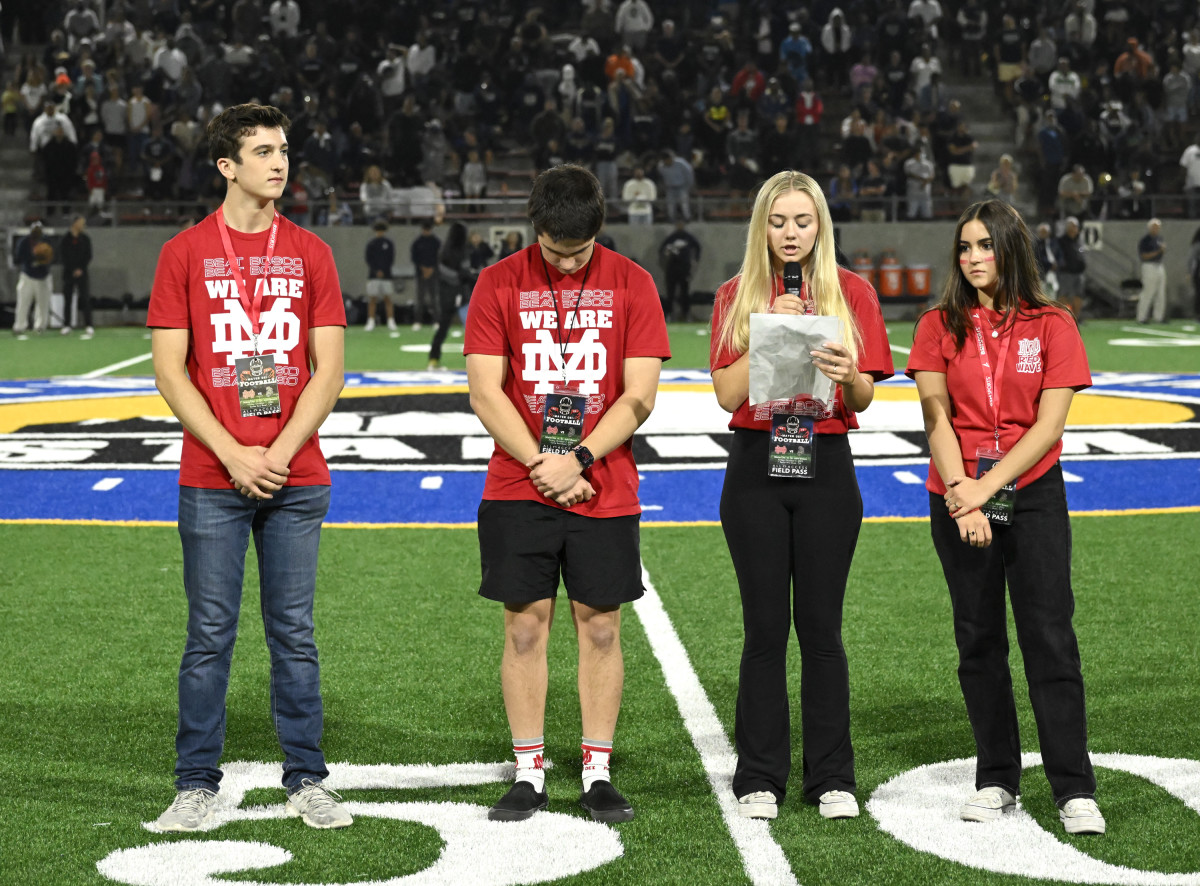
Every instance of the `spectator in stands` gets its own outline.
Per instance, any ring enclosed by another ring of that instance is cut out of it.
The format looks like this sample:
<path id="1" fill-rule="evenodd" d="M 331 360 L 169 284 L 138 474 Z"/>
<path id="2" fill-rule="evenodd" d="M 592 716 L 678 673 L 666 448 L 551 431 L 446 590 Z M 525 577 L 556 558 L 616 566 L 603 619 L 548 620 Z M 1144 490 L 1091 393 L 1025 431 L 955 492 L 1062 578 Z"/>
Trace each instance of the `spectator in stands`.
<path id="1" fill-rule="evenodd" d="M 1071 69 L 1070 60 L 1065 56 L 1061 56 L 1057 61 L 1057 68 L 1048 76 L 1048 90 L 1051 107 L 1057 110 L 1065 108 L 1070 101 L 1079 100 L 1082 89 L 1082 82 L 1078 74 Z"/>
<path id="2" fill-rule="evenodd" d="M 1067 161 L 1067 147 L 1065 134 L 1056 121 L 1053 111 L 1045 108 L 1035 135 L 1035 142 L 1039 162 L 1038 185 L 1038 212 L 1046 214 L 1055 208 L 1059 182 Z"/>
<path id="3" fill-rule="evenodd" d="M 178 157 L 177 147 L 171 138 L 164 133 L 161 123 L 156 120 L 152 124 L 150 137 L 143 147 L 141 155 L 142 166 L 145 171 L 144 192 L 147 199 L 155 201 L 166 200 L 173 196 L 173 192 L 176 181 L 175 173 Z"/>
<path id="4" fill-rule="evenodd" d="M 740 97 L 747 96 L 751 104 L 757 104 L 766 89 L 767 82 L 754 60 L 747 60 L 743 66 L 736 74 L 730 88 L 730 95 Z"/>
<path id="5" fill-rule="evenodd" d="M 45 242 L 43 238 L 43 226 L 41 220 L 34 220 L 27 235 L 18 241 L 13 254 L 13 261 L 18 269 L 18 277 L 13 332 L 22 341 L 29 326 L 30 309 L 33 309 L 33 329 L 36 334 L 44 333 L 49 321 L 49 310 L 51 291 L 51 272 L 52 250 L 48 253 L 49 257 L 38 247 Z"/>
<path id="6" fill-rule="evenodd" d="M 796 140 L 795 169 L 815 172 L 819 169 L 822 157 L 821 142 L 821 122 L 824 110 L 824 104 L 821 96 L 817 93 L 812 78 L 803 81 L 795 102 Z M 790 164 L 780 168 L 789 168 Z"/>
<path id="7" fill-rule="evenodd" d="M 74 193 L 80 180 L 78 172 L 78 154 L 76 145 L 67 139 L 65 130 L 61 124 L 57 124 L 50 139 L 41 147 L 40 153 L 46 179 L 46 198 L 48 202 L 48 213 L 59 211 L 65 214 L 70 211 L 69 203 L 74 197 Z"/>
<path id="8" fill-rule="evenodd" d="M 418 35 L 416 42 L 409 47 L 406 56 L 407 70 L 412 88 L 419 92 L 426 89 L 438 62 L 438 56 L 437 49 L 428 30 L 422 30 Z"/>
<path id="9" fill-rule="evenodd" d="M 62 335 L 68 335 L 73 330 L 71 313 L 73 301 L 78 300 L 74 315 L 75 327 L 82 317 L 84 330 L 82 338 L 89 339 L 94 335 L 93 318 L 88 270 L 93 257 L 91 241 L 85 232 L 86 220 L 82 215 L 75 215 L 69 230 L 62 238 L 59 251 L 63 267 L 62 274 L 63 297 L 64 301 Z"/>
<path id="10" fill-rule="evenodd" d="M 666 236 L 659 247 L 659 263 L 666 275 L 665 289 L 660 292 L 664 316 L 669 320 L 685 321 L 689 318 L 691 281 L 695 267 L 701 258 L 702 250 L 701 244 L 687 229 L 684 219 L 678 219 L 672 232 Z"/>
<path id="11" fill-rule="evenodd" d="M 882 71 L 874 64 L 872 52 L 868 49 L 861 53 L 859 61 L 851 67 L 849 74 L 849 80 L 852 96 L 857 97 L 861 88 L 867 86 L 874 87 L 877 78 Z"/>
<path id="12" fill-rule="evenodd" d="M 912 24 L 910 29 L 916 34 L 920 35 L 920 39 L 936 43 L 939 38 L 939 25 L 943 16 L 943 11 L 939 0 L 912 0 L 908 8 L 907 17 Z"/>
<path id="13" fill-rule="evenodd" d="M 1095 190 L 1094 182 L 1082 164 L 1075 164 L 1070 171 L 1061 177 L 1058 184 L 1058 208 L 1061 215 L 1088 218 L 1091 214 L 1091 200 Z"/>
<path id="14" fill-rule="evenodd" d="M 989 177 L 987 188 L 989 194 L 1014 206 L 1019 183 L 1019 179 L 1011 154 L 1005 153 L 999 159 L 998 164 Z"/>
<path id="15" fill-rule="evenodd" d="M 970 132 L 966 120 L 960 120 L 954 133 L 947 141 L 948 160 L 947 169 L 949 185 L 954 194 L 961 199 L 969 197 L 976 173 L 973 156 L 978 148 L 978 143 Z"/>
<path id="16" fill-rule="evenodd" d="M 66 138 L 74 145 L 78 142 L 77 135 L 74 125 L 67 114 L 62 112 L 53 101 L 47 99 L 44 103 L 42 113 L 33 120 L 30 129 L 30 152 L 36 154 L 52 139 L 57 128 L 61 128 Z"/>
<path id="17" fill-rule="evenodd" d="M 1114 62 L 1112 70 L 1115 92 L 1125 102 L 1131 101 L 1135 92 L 1144 87 L 1147 82 L 1158 77 L 1158 70 L 1153 58 L 1143 49 L 1136 37 L 1129 37 L 1126 42 L 1128 48 Z"/>
<path id="18" fill-rule="evenodd" d="M 370 223 L 386 220 L 392 209 L 394 201 L 392 184 L 384 177 L 381 167 L 377 165 L 371 165 L 365 169 L 364 176 L 359 189 L 359 198 L 365 220 Z"/>
<path id="19" fill-rule="evenodd" d="M 1061 255 L 1057 241 L 1053 236 L 1051 223 L 1043 222 L 1037 226 L 1036 237 L 1034 244 L 1034 255 L 1038 265 L 1039 276 L 1048 295 L 1057 300 L 1059 289 L 1058 271 L 1061 261 Z"/>
<path id="20" fill-rule="evenodd" d="M 959 29 L 960 43 L 959 49 L 960 71 L 964 76 L 974 79 L 979 77 L 981 73 L 984 42 L 988 29 L 988 13 L 980 4 L 978 0 L 967 0 L 964 6 L 959 9 L 956 18 Z"/>
<path id="21" fill-rule="evenodd" d="M 645 48 L 648 35 L 654 25 L 654 15 L 646 0 L 623 0 L 617 8 L 614 24 L 617 37 L 621 42 L 636 50 L 640 51 Z"/>
<path id="22" fill-rule="evenodd" d="M 435 117 L 427 121 L 422 132 L 420 141 L 422 158 L 418 168 L 421 180 L 436 187 L 440 191 L 445 174 L 446 159 L 450 149 L 441 120 Z"/>
<path id="23" fill-rule="evenodd" d="M 889 189 L 889 185 L 878 161 L 873 158 L 867 161 L 865 170 L 858 183 L 858 194 L 860 198 L 860 219 L 865 222 L 881 222 L 887 220 L 887 203 L 883 200 Z"/>
<path id="24" fill-rule="evenodd" d="M 1038 34 L 1030 43 L 1027 50 L 1026 61 L 1036 78 L 1044 87 L 1052 71 L 1054 71 L 1059 59 L 1059 49 L 1056 44 L 1052 30 L 1048 25 L 1043 24 L 1038 30 Z"/>
<path id="25" fill-rule="evenodd" d="M 1013 14 L 1004 14 L 1002 21 L 1002 27 L 997 36 L 993 49 L 997 64 L 996 71 L 997 81 L 1007 103 L 1011 106 L 1016 101 L 1012 83 L 1021 75 L 1021 67 L 1026 58 L 1024 37 L 1017 25 Z"/>
<path id="26" fill-rule="evenodd" d="M 757 131 L 750 126 L 750 111 L 745 109 L 737 111 L 737 122 L 735 128 L 726 137 L 725 154 L 728 165 L 728 179 L 731 189 L 735 192 L 749 191 L 754 188 L 760 179 L 760 169 L 759 165 L 760 143 Z"/>
<path id="27" fill-rule="evenodd" d="M 34 119 L 42 113 L 45 101 L 49 91 L 44 79 L 44 70 L 38 65 L 31 65 L 26 72 L 25 78 L 19 89 L 23 102 L 21 109 L 22 127 L 28 131 Z"/>
<path id="28" fill-rule="evenodd" d="M 632 79 L 627 76 L 623 68 L 619 68 L 614 71 L 613 78 L 607 88 L 609 108 L 615 123 L 615 131 L 619 148 L 623 150 L 628 148 L 632 141 L 632 128 L 634 109 L 638 91 Z"/>
<path id="29" fill-rule="evenodd" d="M 914 155 L 904 162 L 903 168 L 906 182 L 906 219 L 932 219 L 932 184 L 936 176 L 936 167 L 926 147 L 921 146 Z"/>
<path id="30" fill-rule="evenodd" d="M 689 162 L 668 147 L 662 153 L 658 170 L 658 174 L 663 186 L 667 219 L 671 221 L 690 221 L 690 194 L 695 184 L 694 170 Z"/>
<path id="31" fill-rule="evenodd" d="M 847 82 L 853 47 L 852 32 L 841 9 L 835 6 L 830 12 L 828 20 L 822 28 L 820 38 L 822 50 L 820 70 L 827 88 L 842 90 Z"/>
<path id="32" fill-rule="evenodd" d="M 73 51 L 78 50 L 81 40 L 94 38 L 101 31 L 99 18 L 94 10 L 83 0 L 72 0 L 71 6 L 63 21 L 63 30 L 68 40 L 68 47 Z"/>
<path id="33" fill-rule="evenodd" d="M 1184 127 L 1188 119 L 1190 95 L 1193 85 L 1187 74 L 1183 73 L 1181 60 L 1177 57 L 1171 60 L 1168 73 L 1162 79 L 1163 107 L 1163 147 L 1169 150 L 1176 151 L 1182 149 L 1184 142 Z"/>
<path id="34" fill-rule="evenodd" d="M 1200 214 L 1200 133 L 1198 133 L 1191 144 L 1185 149 L 1180 158 L 1179 164 L 1185 171 L 1184 189 L 1187 199 L 1187 210 L 1188 218 L 1197 218 Z"/>
<path id="35" fill-rule="evenodd" d="M 130 163 L 130 172 L 140 168 L 140 160 L 144 146 L 150 135 L 150 123 L 154 110 L 153 104 L 145 95 L 142 84 L 136 84 L 131 87 L 131 94 L 126 103 L 126 139 L 127 153 Z"/>
<path id="36" fill-rule="evenodd" d="M 1063 232 L 1057 240 L 1058 251 L 1060 258 L 1058 267 L 1059 301 L 1069 307 L 1077 318 L 1081 316 L 1084 300 L 1087 262 L 1085 257 L 1080 225 L 1077 218 L 1071 216 L 1066 218 Z"/>
<path id="37" fill-rule="evenodd" d="M 789 26 L 788 35 L 780 44 L 779 58 L 784 64 L 796 84 L 801 84 L 810 78 L 809 65 L 813 49 L 809 40 L 802 32 L 801 25 L 797 22 L 792 22 Z"/>
<path id="38" fill-rule="evenodd" d="M 301 18 L 301 9 L 297 0 L 273 0 L 267 12 L 267 23 L 273 36 L 284 41 L 285 45 L 299 37 Z"/>
<path id="39" fill-rule="evenodd" d="M 1157 323 L 1167 323 L 1166 288 L 1166 280 L 1163 259 L 1165 255 L 1166 245 L 1161 235 L 1162 223 L 1158 218 L 1152 218 L 1147 222 L 1146 233 L 1138 243 L 1138 256 L 1141 263 L 1141 280 L 1142 286 L 1138 301 L 1136 316 L 1138 323 L 1143 324 L 1153 321 Z"/>
<path id="40" fill-rule="evenodd" d="M 478 200 L 487 196 L 488 170 L 477 149 L 469 149 L 460 173 L 460 181 L 464 197 L 469 200 Z M 468 212 L 480 212 L 484 210 L 481 203 L 470 203 L 467 207 Z"/>
<path id="41" fill-rule="evenodd" d="M 848 165 L 843 164 L 838 167 L 837 173 L 829 182 L 826 191 L 828 205 L 831 218 L 835 221 L 851 221 L 855 219 L 858 190 L 857 184 Z"/>
<path id="42" fill-rule="evenodd" d="M 651 224 L 653 220 L 653 203 L 657 198 L 657 188 L 653 181 L 645 177 L 644 167 L 636 166 L 630 179 L 626 181 L 622 189 L 622 201 L 625 203 L 629 224 Z"/>
<path id="43" fill-rule="evenodd" d="M 519 251 L 523 248 L 523 236 L 521 231 L 514 229 L 507 231 L 502 239 L 497 260 L 501 260 Z"/>
<path id="44" fill-rule="evenodd" d="M 619 151 L 615 130 L 615 122 L 612 117 L 605 117 L 594 146 L 595 172 L 607 200 L 614 200 L 619 194 L 617 155 Z"/>
<path id="45" fill-rule="evenodd" d="M 774 116 L 771 127 L 763 134 L 761 142 L 761 167 L 765 174 L 774 174 L 772 170 L 776 171 L 789 168 L 804 169 L 802 165 L 796 162 L 797 146 L 795 130 L 791 127 L 788 115 L 784 113 L 779 113 Z"/>
<path id="46" fill-rule="evenodd" d="M 87 156 L 85 174 L 85 183 L 88 194 L 88 208 L 90 213 L 100 213 L 104 211 L 106 198 L 108 190 L 109 175 L 104 158 L 104 152 L 100 150 L 91 150 Z"/>
<path id="47" fill-rule="evenodd" d="M 21 118 L 23 99 L 15 80 L 9 80 L 3 92 L 0 96 L 0 112 L 3 118 L 3 131 L 5 136 L 16 136 L 18 125 L 22 122 Z"/>
<path id="48" fill-rule="evenodd" d="M 1098 33 L 1097 21 L 1090 9 L 1090 4 L 1085 0 L 1074 0 L 1071 10 L 1063 20 L 1063 31 L 1067 52 L 1072 61 L 1073 67 L 1083 70 L 1091 70 L 1094 48 Z"/>
<path id="49" fill-rule="evenodd" d="M 931 44 L 927 42 L 921 44 L 920 54 L 913 58 L 909 66 L 909 88 L 919 96 L 922 89 L 928 86 L 934 73 L 941 76 L 943 72 L 940 61 L 933 51 Z"/>
<path id="50" fill-rule="evenodd" d="M 419 331 L 422 323 L 434 320 L 438 314 L 438 278 L 437 271 L 438 257 L 441 247 L 441 241 L 433 232 L 433 220 L 426 219 L 422 222 L 420 235 L 414 239 L 410 247 L 410 259 L 415 270 L 416 290 L 413 330 Z"/>

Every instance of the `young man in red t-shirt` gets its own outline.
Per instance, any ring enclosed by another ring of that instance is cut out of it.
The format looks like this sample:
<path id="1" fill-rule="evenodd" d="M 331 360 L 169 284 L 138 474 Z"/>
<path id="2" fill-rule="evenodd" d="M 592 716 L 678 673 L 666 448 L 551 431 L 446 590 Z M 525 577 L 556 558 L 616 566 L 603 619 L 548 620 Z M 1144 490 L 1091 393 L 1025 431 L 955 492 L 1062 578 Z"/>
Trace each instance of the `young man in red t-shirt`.
<path id="1" fill-rule="evenodd" d="M 608 767 L 625 675 L 619 637 L 621 604 L 642 597 L 639 545 L 638 476 L 630 439 L 653 409 L 662 360 L 670 357 L 664 317 L 652 277 L 635 263 L 595 243 L 604 220 L 604 196 L 595 175 L 580 166 L 562 165 L 540 174 L 531 191 L 527 210 L 538 242 L 481 271 L 470 302 L 464 343 L 472 408 L 495 441 L 478 518 L 482 573 L 481 595 L 505 604 L 505 639 L 501 678 L 516 760 L 516 783 L 488 813 L 491 820 L 522 820 L 547 807 L 543 761 L 548 639 L 561 573 L 579 641 L 579 684 L 583 734 L 583 807 L 598 821 L 617 822 L 633 819 L 633 807 L 611 784 Z"/>
<path id="2" fill-rule="evenodd" d="M 189 615 L 186 644 L 180 668 L 175 800 L 155 823 L 164 832 L 203 830 L 217 802 L 226 716 L 225 702 L 240 607 L 246 547 L 253 534 L 259 566 L 263 618 L 271 657 L 272 716 L 284 755 L 283 783 L 288 793 L 287 813 L 316 828 L 347 827 L 353 820 L 322 782 L 328 774 L 320 744 L 323 716 L 312 614 L 320 528 L 329 505 L 330 476 L 315 433 L 333 407 L 343 386 L 345 314 L 331 250 L 324 242 L 278 215 L 275 204 L 286 188 L 288 172 L 287 116 L 273 107 L 247 104 L 228 107 L 207 126 L 211 158 L 227 181 L 227 196 L 217 212 L 167 242 L 160 254 L 148 314 L 157 387 L 184 429 L 180 474 L 179 521 Z"/>

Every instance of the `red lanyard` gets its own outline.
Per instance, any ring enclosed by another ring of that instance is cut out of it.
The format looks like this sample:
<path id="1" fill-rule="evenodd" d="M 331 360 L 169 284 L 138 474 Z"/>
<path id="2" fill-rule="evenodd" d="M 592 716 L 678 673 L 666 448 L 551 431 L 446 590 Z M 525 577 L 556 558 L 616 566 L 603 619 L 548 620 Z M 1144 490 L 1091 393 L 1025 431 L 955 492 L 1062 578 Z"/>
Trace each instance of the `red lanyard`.
<path id="1" fill-rule="evenodd" d="M 216 219 L 226 256 L 238 290 L 239 300 L 251 324 L 255 353 L 258 353 L 257 338 L 261 328 L 260 316 L 263 293 L 268 290 L 271 262 L 275 249 L 279 224 L 279 214 L 275 211 L 268 241 L 262 284 L 255 291 L 252 299 L 234 252 L 223 213 L 223 207 L 217 207 Z"/>
<path id="2" fill-rule="evenodd" d="M 999 352 L 995 370 L 991 367 L 988 356 L 979 311 L 973 313 L 974 327 L 979 353 L 979 358 L 983 373 L 988 401 L 994 412 L 994 437 L 998 444 L 1000 436 L 1000 401 L 1001 385 L 1005 368 L 1005 362 L 1012 335 L 1006 334 L 1000 337 Z"/>

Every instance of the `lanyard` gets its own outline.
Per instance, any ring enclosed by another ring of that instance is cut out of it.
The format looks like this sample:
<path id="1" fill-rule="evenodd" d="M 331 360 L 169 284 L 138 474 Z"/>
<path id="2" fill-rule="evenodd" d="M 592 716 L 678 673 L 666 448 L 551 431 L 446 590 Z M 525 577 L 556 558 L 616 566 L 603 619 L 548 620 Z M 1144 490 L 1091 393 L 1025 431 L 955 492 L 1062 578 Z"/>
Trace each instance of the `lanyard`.
<path id="1" fill-rule="evenodd" d="M 267 248 L 266 259 L 261 287 L 257 288 L 251 298 L 232 245 L 223 213 L 223 207 L 218 207 L 216 214 L 217 224 L 231 272 L 234 277 L 240 302 L 251 324 L 255 353 L 258 353 L 258 334 L 261 328 L 260 316 L 263 293 L 268 289 L 270 267 L 276 244 L 279 225 L 279 212 L 274 212 Z"/>
<path id="2" fill-rule="evenodd" d="M 994 371 L 990 364 L 982 328 L 981 314 L 977 310 L 973 315 L 974 327 L 979 353 L 979 358 L 984 378 L 988 401 L 993 410 L 994 422 L 994 436 L 998 445 L 1000 437 L 1000 395 L 1006 357 L 1012 337 L 1009 333 L 1000 337 L 997 364 Z"/>
<path id="3" fill-rule="evenodd" d="M 579 306 L 590 271 L 590 266 L 595 256 L 594 245 L 593 252 L 587 263 L 572 313 L 569 326 L 564 325 L 559 305 L 559 298 L 551 280 L 547 263 L 539 247 L 539 255 L 542 261 L 544 271 L 554 302 L 556 317 L 559 322 L 556 336 L 560 351 L 560 364 L 564 382 L 566 381 L 566 353 L 571 331 L 574 327 L 578 316 Z M 565 310 L 565 287 L 562 291 Z"/>

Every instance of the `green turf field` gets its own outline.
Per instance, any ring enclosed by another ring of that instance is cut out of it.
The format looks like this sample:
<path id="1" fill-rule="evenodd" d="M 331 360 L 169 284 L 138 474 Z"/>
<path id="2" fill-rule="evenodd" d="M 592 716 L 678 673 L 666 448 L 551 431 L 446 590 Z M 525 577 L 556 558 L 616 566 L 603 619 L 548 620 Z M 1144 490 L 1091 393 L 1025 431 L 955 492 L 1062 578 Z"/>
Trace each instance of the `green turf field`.
<path id="1" fill-rule="evenodd" d="M 416 820 L 365 814 L 346 832 L 313 832 L 294 820 L 240 820 L 207 834 L 168 838 L 142 829 L 171 799 L 176 674 L 186 620 L 179 543 L 173 528 L 0 524 L 0 606 L 5 628 L 0 650 L 0 769 L 12 789 L 0 833 L 0 884 L 102 884 L 96 864 L 120 850 L 163 846 L 165 862 L 145 883 L 258 882 L 344 884 L 421 875 L 445 851 L 443 836 L 421 820 L 445 803 L 490 805 L 505 788 L 499 783 L 345 790 L 346 800 L 412 810 Z M 478 558 L 473 530 L 337 528 L 324 534 L 316 615 L 326 710 L 325 749 L 330 762 L 405 767 L 504 762 L 512 753 L 499 689 L 500 611 L 477 596 Z M 1081 867 L 1065 864 L 1043 878 L 990 873 L 909 846 L 883 830 L 865 803 L 881 785 L 918 767 L 971 756 L 974 748 L 957 684 L 949 602 L 925 522 L 865 523 L 850 580 L 844 634 L 851 670 L 853 731 L 863 816 L 830 823 L 799 801 L 800 748 L 796 742 L 793 793 L 777 821 L 756 831 L 749 862 L 766 864 L 756 850 L 776 845 L 793 882 L 808 884 L 1020 884 L 1079 881 Z M 615 828 L 623 855 L 586 872 L 552 881 L 573 884 L 736 884 L 752 882 L 708 776 L 714 753 L 731 742 L 741 634 L 737 588 L 719 527 L 655 527 L 642 531 L 643 561 L 670 625 L 641 604 L 625 612 L 626 690 L 614 761 L 615 782 L 637 805 L 638 818 Z M 1074 583 L 1093 752 L 1200 762 L 1199 514 L 1074 518 Z M 1110 832 L 1102 838 L 1063 836 L 1042 771 L 1034 767 L 1023 781 L 1023 806 L 1053 839 L 1115 868 L 1093 882 L 1200 884 L 1200 775 L 1194 776 L 1192 808 L 1145 777 L 1098 767 L 1099 794 Z M 269 719 L 267 664 L 251 555 L 230 691 L 226 760 L 277 762 L 280 756 Z M 578 805 L 579 728 L 570 619 L 564 610 L 554 628 L 546 733 L 551 811 L 586 824 Z M 90 373 L 149 352 L 140 329 L 101 329 L 93 341 L 49 335 L 0 350 L 0 378 Z M 1094 371 L 1198 371 L 1197 347 L 1122 346 L 1112 339 L 1153 337 L 1129 323 L 1105 320 L 1082 327 Z M 427 343 L 430 330 L 368 333 L 349 331 L 346 363 L 350 370 L 424 369 L 425 354 L 399 347 Z M 294 856 L 287 864 L 205 877 L 181 851 L 213 857 L 218 843 L 281 847 Z M 478 871 L 470 876 L 412 882 L 482 883 L 489 866 L 515 864 L 533 853 L 512 824 L 504 837 L 471 844 Z M 679 692 L 680 660 L 663 657 L 662 647 L 676 635 L 719 725 L 714 735 L 688 732 L 698 699 Z M 709 339 L 698 324 L 673 326 L 674 368 L 704 367 Z M 1026 751 L 1038 749 L 1014 641 L 1014 678 Z M 245 807 L 279 806 L 283 789 L 259 788 L 246 795 Z M 912 323 L 890 323 L 893 344 L 907 348 Z M 1152 330 L 1200 340 L 1200 332 L 1177 323 Z M 578 843 L 562 838 L 547 844 L 562 858 L 578 850 Z M 1027 842 L 1016 837 L 1005 850 L 1025 860 Z M 112 372 L 148 375 L 148 360 Z M 792 682 L 799 687 L 799 656 L 793 655 Z M 461 368 L 461 355 L 447 354 L 446 365 Z"/>

